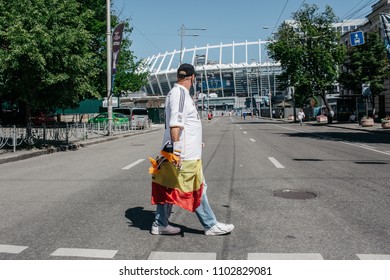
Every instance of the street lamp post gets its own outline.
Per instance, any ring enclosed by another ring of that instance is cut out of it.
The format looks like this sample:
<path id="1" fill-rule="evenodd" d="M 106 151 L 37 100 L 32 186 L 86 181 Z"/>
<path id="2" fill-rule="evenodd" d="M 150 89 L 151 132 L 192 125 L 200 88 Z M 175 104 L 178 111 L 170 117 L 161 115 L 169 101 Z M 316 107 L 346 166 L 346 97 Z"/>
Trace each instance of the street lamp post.
<path id="1" fill-rule="evenodd" d="M 111 94 L 112 82 L 112 68 L 111 70 L 112 64 L 112 56 L 111 46 L 112 48 L 111 39 L 111 12 L 110 10 L 111 0 L 106 0 L 106 11 L 107 23 L 106 30 L 107 52 L 107 103 L 108 125 L 108 135 L 112 135 L 112 120 L 113 122 L 112 113 L 112 98 Z"/>
<path id="2" fill-rule="evenodd" d="M 271 120 L 273 118 L 272 109 L 272 96 L 270 80 L 270 75 L 269 71 L 270 71 L 269 67 L 269 63 L 268 61 L 267 71 L 268 83 L 268 87 L 269 93 L 268 91 L 269 99 L 269 106 L 270 116 Z"/>
<path id="3" fill-rule="evenodd" d="M 198 34 L 186 34 L 186 30 L 206 30 L 206 28 L 186 28 L 183 23 L 179 30 L 179 36 L 181 37 L 180 48 L 180 64 L 182 63 L 183 53 L 183 37 L 185 36 L 189 36 L 196 37 L 200 35 Z"/>

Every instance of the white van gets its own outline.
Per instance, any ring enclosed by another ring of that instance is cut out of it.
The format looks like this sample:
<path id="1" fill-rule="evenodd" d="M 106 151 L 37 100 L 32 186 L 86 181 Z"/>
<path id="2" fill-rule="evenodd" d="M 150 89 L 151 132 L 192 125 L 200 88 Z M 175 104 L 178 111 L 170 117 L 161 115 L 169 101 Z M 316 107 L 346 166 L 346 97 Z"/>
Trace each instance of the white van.
<path id="1" fill-rule="evenodd" d="M 138 129 L 142 129 L 149 128 L 149 123 L 148 112 L 146 108 L 114 108 L 113 111 L 116 112 L 121 113 L 127 116 L 128 117 L 132 128 Z"/>

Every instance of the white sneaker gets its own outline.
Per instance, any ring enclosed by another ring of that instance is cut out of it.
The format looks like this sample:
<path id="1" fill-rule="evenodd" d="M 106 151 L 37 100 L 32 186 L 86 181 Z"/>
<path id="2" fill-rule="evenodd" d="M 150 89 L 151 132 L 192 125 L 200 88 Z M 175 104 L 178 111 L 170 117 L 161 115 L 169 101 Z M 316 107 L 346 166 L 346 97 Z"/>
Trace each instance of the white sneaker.
<path id="1" fill-rule="evenodd" d="M 205 235 L 211 236 L 220 235 L 224 235 L 229 233 L 234 230 L 234 225 L 232 224 L 228 224 L 220 223 L 218 222 L 217 224 L 212 227 L 208 229 L 205 229 Z"/>
<path id="2" fill-rule="evenodd" d="M 162 226 L 158 226 L 153 224 L 151 230 L 151 234 L 156 235 L 173 235 L 177 234 L 181 232 L 181 228 L 170 226 L 172 225 L 165 226 L 167 227 Z"/>

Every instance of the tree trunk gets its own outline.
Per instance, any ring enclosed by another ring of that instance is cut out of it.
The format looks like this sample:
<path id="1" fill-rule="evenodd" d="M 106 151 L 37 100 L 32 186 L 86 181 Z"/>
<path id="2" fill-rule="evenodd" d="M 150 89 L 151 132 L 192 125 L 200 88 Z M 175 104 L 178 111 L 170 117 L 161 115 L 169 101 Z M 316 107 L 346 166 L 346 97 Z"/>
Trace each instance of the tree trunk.
<path id="1" fill-rule="evenodd" d="M 323 91 L 320 95 L 327 109 L 328 113 L 327 117 L 328 123 L 329 124 L 331 124 L 333 121 L 334 112 L 330 105 L 329 105 L 328 101 L 326 97 L 326 93 L 324 92 Z"/>
<path id="2" fill-rule="evenodd" d="M 372 114 L 372 118 L 376 119 L 375 118 L 376 111 L 375 100 L 375 95 L 373 94 L 371 94 L 370 98 L 372 105 L 372 110 L 373 108 Z"/>

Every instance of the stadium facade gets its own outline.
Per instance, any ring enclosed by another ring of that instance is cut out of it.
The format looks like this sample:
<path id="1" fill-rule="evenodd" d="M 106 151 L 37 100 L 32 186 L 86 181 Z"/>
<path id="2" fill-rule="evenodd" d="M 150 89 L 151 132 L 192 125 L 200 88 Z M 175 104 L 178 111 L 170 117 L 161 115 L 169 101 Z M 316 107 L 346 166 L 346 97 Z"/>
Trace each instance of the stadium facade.
<path id="1" fill-rule="evenodd" d="M 148 81 L 148 85 L 142 89 L 149 95 L 156 96 L 166 95 L 174 85 L 177 80 L 176 75 L 177 69 L 180 63 L 190 63 L 194 65 L 197 74 L 195 84 L 193 88 L 197 97 L 203 99 L 207 98 L 208 105 L 212 108 L 228 110 L 227 109 L 250 107 L 243 104 L 247 99 L 253 97 L 258 106 L 264 103 L 268 103 L 268 97 L 284 96 L 287 92 L 278 90 L 279 83 L 277 77 L 281 72 L 281 65 L 268 58 L 266 48 L 269 41 L 259 41 L 213 45 L 173 51 L 151 56 L 144 61 L 146 66 L 143 71 L 149 71 Z M 250 106 L 255 108 L 256 104 Z"/>

